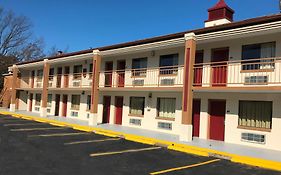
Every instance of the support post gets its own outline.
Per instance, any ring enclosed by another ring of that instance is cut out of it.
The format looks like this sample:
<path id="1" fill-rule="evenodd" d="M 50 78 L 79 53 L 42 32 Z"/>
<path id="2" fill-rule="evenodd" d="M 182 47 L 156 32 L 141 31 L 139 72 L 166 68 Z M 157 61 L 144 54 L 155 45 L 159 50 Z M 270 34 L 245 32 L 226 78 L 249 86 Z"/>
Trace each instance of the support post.
<path id="1" fill-rule="evenodd" d="M 89 125 L 92 126 L 97 125 L 98 106 L 99 94 L 98 86 L 99 84 L 99 77 L 101 58 L 100 51 L 98 50 L 94 50 L 93 53 L 93 63 L 92 80 L 91 98 L 91 107 L 90 112 Z"/>
<path id="2" fill-rule="evenodd" d="M 15 112 L 16 108 L 16 92 L 17 94 L 16 88 L 18 80 L 18 67 L 15 65 L 14 64 L 12 68 L 13 74 L 13 78 L 11 90 L 11 97 L 10 110 L 11 112 Z"/>
<path id="3" fill-rule="evenodd" d="M 50 66 L 47 59 L 44 59 L 43 77 L 43 84 L 42 93 L 41 98 L 42 96 L 41 102 L 42 100 L 41 105 L 41 111 L 40 116 L 43 117 L 47 117 L 47 108 L 48 92 L 48 88 L 49 74 Z"/>
<path id="4" fill-rule="evenodd" d="M 196 44 L 196 37 L 194 33 L 187 33 L 189 34 L 185 34 L 185 50 L 184 71 L 183 92 L 182 98 L 183 96 L 182 103 L 182 120 L 180 132 L 180 140 L 185 141 L 192 141 L 192 128 L 193 130 L 192 121 L 192 115 L 193 95 L 193 89 L 192 91 L 193 83 L 193 67 L 195 62 Z"/>

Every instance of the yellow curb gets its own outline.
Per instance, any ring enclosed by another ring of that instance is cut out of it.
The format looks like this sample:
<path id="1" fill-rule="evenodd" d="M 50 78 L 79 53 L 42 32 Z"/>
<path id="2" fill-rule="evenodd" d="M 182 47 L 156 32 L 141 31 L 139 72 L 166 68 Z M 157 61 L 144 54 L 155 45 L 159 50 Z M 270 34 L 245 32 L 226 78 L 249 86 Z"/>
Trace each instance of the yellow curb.
<path id="1" fill-rule="evenodd" d="M 67 125 L 55 123 L 50 122 L 52 123 L 48 123 L 54 126 L 65 127 Z"/>
<path id="2" fill-rule="evenodd" d="M 0 112 L 0 114 L 6 115 L 10 115 L 16 117 L 28 120 L 33 120 L 45 123 L 49 123 L 53 125 L 69 127 L 74 128 L 72 129 L 88 132 L 95 132 L 96 134 L 103 135 L 111 137 L 118 137 L 123 136 L 127 140 L 151 145 L 160 144 L 167 145 L 168 149 L 182 152 L 202 156 L 209 156 L 210 154 L 214 154 L 222 156 L 229 157 L 232 162 L 240 163 L 263 168 L 279 171 L 281 171 L 281 162 L 278 162 L 262 159 L 250 157 L 227 153 L 206 148 L 204 148 L 188 145 L 180 144 L 163 140 L 159 140 L 147 137 L 130 134 L 103 129 L 99 128 L 83 126 L 76 124 L 72 124 L 49 119 L 43 119 L 33 116 L 28 116 L 11 112 Z"/>

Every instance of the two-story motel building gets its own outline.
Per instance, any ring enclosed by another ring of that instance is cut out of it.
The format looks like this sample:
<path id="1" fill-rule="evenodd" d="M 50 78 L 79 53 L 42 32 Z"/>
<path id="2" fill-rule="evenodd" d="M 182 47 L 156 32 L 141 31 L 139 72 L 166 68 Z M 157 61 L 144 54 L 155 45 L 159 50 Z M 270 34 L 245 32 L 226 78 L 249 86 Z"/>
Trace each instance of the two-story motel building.
<path id="1" fill-rule="evenodd" d="M 39 113 L 44 117 L 48 115 L 73 118 L 88 121 L 92 125 L 108 123 L 179 135 L 181 141 L 191 141 L 193 137 L 216 140 L 232 143 L 276 150 L 281 150 L 281 14 L 272 15 L 234 22 L 233 17 L 234 11 L 221 0 L 213 8 L 208 9 L 209 17 L 204 28 L 126 43 L 69 53 L 34 61 L 19 63 L 10 67 L 12 84 L 10 92 L 11 96 L 10 110 L 24 110 Z"/>

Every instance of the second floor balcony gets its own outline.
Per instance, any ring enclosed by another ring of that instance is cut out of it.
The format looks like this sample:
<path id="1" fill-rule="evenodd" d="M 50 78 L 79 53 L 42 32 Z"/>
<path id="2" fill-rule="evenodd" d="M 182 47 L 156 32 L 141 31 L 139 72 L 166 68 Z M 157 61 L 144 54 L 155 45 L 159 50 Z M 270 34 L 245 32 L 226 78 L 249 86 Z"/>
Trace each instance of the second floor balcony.
<path id="1" fill-rule="evenodd" d="M 240 60 L 236 61 L 216 62 L 196 64 L 194 66 L 194 88 L 222 88 L 226 87 L 231 88 L 264 87 L 281 86 L 281 58 L 265 58 L 263 59 Z"/>
<path id="2" fill-rule="evenodd" d="M 104 88 L 108 89 L 113 88 L 132 88 L 136 89 L 137 88 L 141 89 L 145 87 L 148 88 L 179 88 L 183 86 L 183 74 L 184 66 L 170 66 L 168 67 L 143 68 L 139 69 L 127 69 L 121 70 L 105 71 L 101 71 L 100 73 L 99 88 Z"/>

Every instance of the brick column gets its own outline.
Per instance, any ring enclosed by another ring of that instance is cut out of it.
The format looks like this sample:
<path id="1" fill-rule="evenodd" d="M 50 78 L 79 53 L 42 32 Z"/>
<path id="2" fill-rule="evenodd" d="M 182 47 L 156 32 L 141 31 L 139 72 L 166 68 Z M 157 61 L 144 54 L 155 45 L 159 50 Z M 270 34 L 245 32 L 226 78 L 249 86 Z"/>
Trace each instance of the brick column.
<path id="1" fill-rule="evenodd" d="M 11 98 L 10 111 L 14 112 L 16 109 L 16 92 L 17 94 L 16 88 L 18 80 L 18 69 L 16 65 L 13 65 L 12 69 L 13 73 L 11 92 Z"/>
<path id="2" fill-rule="evenodd" d="M 187 141 L 191 141 L 192 139 L 192 128 L 193 130 L 192 123 L 192 113 L 193 93 L 192 89 L 193 83 L 193 67 L 195 62 L 196 44 L 196 37 L 194 33 L 187 33 L 189 34 L 185 34 L 185 50 L 184 71 L 183 89 L 182 102 L 182 127 L 180 133 L 180 140 Z"/>
<path id="3" fill-rule="evenodd" d="M 43 85 L 41 99 L 42 97 L 41 102 L 41 111 L 40 116 L 42 117 L 46 117 L 47 115 L 47 107 L 48 91 L 48 87 L 49 75 L 49 71 L 50 67 L 47 59 L 44 59 L 43 77 Z"/>
<path id="4" fill-rule="evenodd" d="M 90 113 L 89 125 L 97 125 L 98 106 L 99 92 L 98 88 L 99 82 L 99 75 L 101 60 L 101 56 L 99 50 L 94 50 L 93 53 L 93 64 L 92 77 L 92 81 L 91 98 L 91 106 Z"/>

